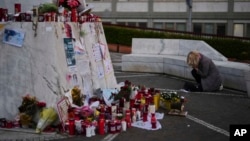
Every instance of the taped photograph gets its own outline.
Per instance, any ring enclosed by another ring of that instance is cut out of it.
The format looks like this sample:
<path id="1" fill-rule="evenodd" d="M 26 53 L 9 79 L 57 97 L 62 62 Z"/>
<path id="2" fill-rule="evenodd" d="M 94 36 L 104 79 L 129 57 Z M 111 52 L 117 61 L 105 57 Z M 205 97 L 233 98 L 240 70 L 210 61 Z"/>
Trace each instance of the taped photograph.
<path id="1" fill-rule="evenodd" d="M 24 41 L 25 33 L 22 31 L 20 31 L 16 29 L 7 29 L 7 27 L 4 31 L 3 42 L 7 44 L 13 45 L 18 47 L 22 47 Z"/>

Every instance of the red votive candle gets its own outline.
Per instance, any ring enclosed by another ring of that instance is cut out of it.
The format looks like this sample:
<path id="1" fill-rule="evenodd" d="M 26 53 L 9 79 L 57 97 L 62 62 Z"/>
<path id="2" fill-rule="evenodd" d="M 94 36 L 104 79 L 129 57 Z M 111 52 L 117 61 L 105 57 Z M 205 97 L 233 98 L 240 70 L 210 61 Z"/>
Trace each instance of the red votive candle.
<path id="1" fill-rule="evenodd" d="M 15 3 L 14 6 L 15 14 L 18 13 L 22 12 L 21 11 L 21 4 L 19 3 Z"/>
<path id="2" fill-rule="evenodd" d="M 110 121 L 109 124 L 109 132 L 113 134 L 116 133 L 116 123 L 114 121 Z"/>
<path id="3" fill-rule="evenodd" d="M 122 128 L 121 124 L 121 120 L 117 120 L 116 123 L 116 132 L 121 132 L 121 128 Z"/>
<path id="4" fill-rule="evenodd" d="M 6 128 L 13 128 L 13 122 L 11 121 L 6 121 Z"/>
<path id="5" fill-rule="evenodd" d="M 146 122 L 147 121 L 148 113 L 147 112 L 143 112 L 143 122 Z"/>
<path id="6" fill-rule="evenodd" d="M 104 118 L 100 118 L 98 123 L 99 129 L 99 133 L 100 135 L 104 135 L 105 133 L 105 119 Z"/>
<path id="7" fill-rule="evenodd" d="M 156 125 L 157 121 L 155 115 L 155 113 L 152 113 L 151 116 L 151 121 L 152 129 L 156 129 Z"/>
<path id="8" fill-rule="evenodd" d="M 135 103 L 135 99 L 130 99 L 130 108 L 134 108 Z"/>
<path id="9" fill-rule="evenodd" d="M 82 134 L 85 135 L 86 135 L 86 130 L 87 124 L 83 121 L 81 121 L 82 127 Z"/>
<path id="10" fill-rule="evenodd" d="M 75 120 L 73 118 L 69 120 L 69 135 L 75 135 Z"/>
<path id="11" fill-rule="evenodd" d="M 8 13 L 8 9 L 2 9 L 2 19 L 1 20 L 7 21 Z"/>

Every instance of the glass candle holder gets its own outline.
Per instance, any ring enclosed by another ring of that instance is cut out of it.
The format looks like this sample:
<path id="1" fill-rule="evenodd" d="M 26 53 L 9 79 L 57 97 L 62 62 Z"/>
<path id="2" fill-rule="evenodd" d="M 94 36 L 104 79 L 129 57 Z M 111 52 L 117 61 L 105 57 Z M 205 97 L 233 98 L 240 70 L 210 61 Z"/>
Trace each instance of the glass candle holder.
<path id="1" fill-rule="evenodd" d="M 114 121 L 110 121 L 109 124 L 109 132 L 113 134 L 116 133 L 116 123 Z"/>
<path id="2" fill-rule="evenodd" d="M 69 119 L 69 135 L 75 135 L 75 120 L 72 118 L 73 119 Z"/>
<path id="3" fill-rule="evenodd" d="M 15 3 L 14 6 L 15 14 L 18 13 L 22 12 L 21 11 L 21 4 L 19 3 Z"/>
<path id="4" fill-rule="evenodd" d="M 143 112 L 143 122 L 146 122 L 148 117 L 148 113 L 147 112 Z"/>
<path id="5" fill-rule="evenodd" d="M 155 115 L 155 113 L 152 113 L 151 116 L 151 121 L 152 129 L 156 129 L 156 125 L 157 121 Z"/>

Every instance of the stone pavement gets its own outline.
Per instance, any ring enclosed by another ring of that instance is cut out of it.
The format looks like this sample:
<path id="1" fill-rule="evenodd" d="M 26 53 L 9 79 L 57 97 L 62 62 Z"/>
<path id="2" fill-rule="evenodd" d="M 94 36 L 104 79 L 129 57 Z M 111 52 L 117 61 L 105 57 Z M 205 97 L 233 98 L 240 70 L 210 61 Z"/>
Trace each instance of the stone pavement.
<path id="1" fill-rule="evenodd" d="M 122 132 L 118 134 L 114 134 L 98 135 L 88 138 L 83 135 L 68 137 L 63 135 L 53 134 L 46 134 L 38 135 L 33 133 L 6 131 L 0 130 L 0 140 L 4 140 L 4 137 L 10 137 L 15 135 L 16 139 L 31 140 L 47 140 L 64 141 L 68 140 L 75 141 L 80 141 L 84 140 L 93 141 L 128 141 L 126 140 L 135 141 L 139 140 L 150 141 L 154 140 L 161 141 L 169 140 L 174 141 L 192 140 L 199 141 L 229 141 L 229 126 L 232 124 L 250 124 L 250 99 L 244 96 L 244 92 L 237 91 L 226 89 L 217 93 L 186 93 L 178 91 L 179 94 L 184 96 L 188 99 L 185 105 L 185 109 L 188 113 L 187 117 L 172 116 L 168 115 L 166 109 L 160 108 L 157 112 L 164 113 L 164 118 L 159 121 L 163 128 L 155 131 L 146 130 L 134 127 L 129 129 L 125 132 Z M 111 53 L 111 56 L 114 66 L 117 82 L 122 82 L 129 79 L 133 84 L 144 85 L 147 87 L 153 87 L 161 89 L 170 89 L 177 90 L 181 89 L 186 80 L 162 74 L 141 73 L 133 72 L 121 72 L 120 63 L 120 56 L 123 54 L 117 53 Z"/>
<path id="2" fill-rule="evenodd" d="M 4 128 L 0 128 L 0 141 L 43 141 L 59 139 L 66 138 L 66 136 L 58 134 L 53 132 L 54 133 L 46 133 L 38 134 L 34 132 L 36 131 L 32 129 L 14 128 L 8 129 Z"/>

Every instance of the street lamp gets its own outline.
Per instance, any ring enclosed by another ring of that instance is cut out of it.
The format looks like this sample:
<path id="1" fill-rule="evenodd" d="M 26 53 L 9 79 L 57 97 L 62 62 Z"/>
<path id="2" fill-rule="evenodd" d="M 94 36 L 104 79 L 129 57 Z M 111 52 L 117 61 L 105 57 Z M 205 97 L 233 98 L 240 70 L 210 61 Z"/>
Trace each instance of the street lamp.
<path id="1" fill-rule="evenodd" d="M 186 0 L 186 2 L 188 9 L 188 18 L 187 27 L 187 31 L 190 32 L 192 31 L 192 0 Z"/>

